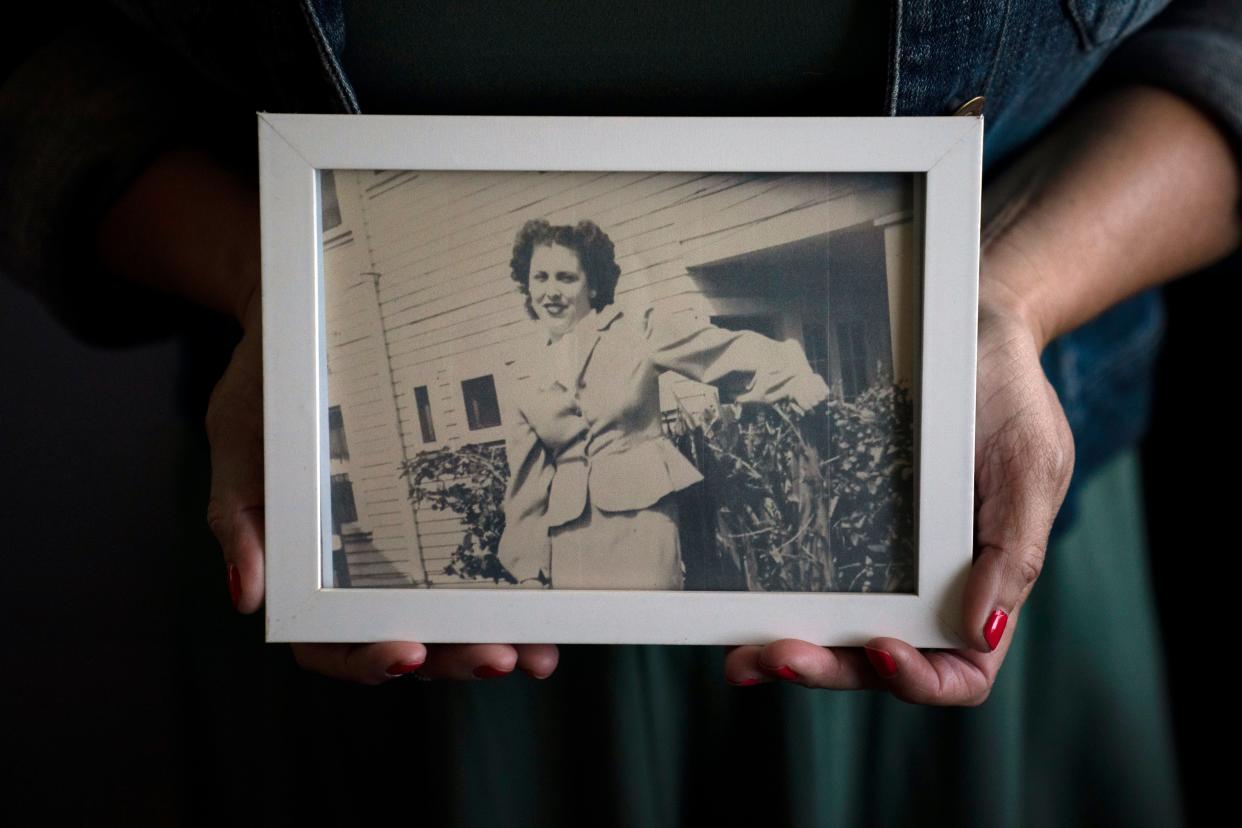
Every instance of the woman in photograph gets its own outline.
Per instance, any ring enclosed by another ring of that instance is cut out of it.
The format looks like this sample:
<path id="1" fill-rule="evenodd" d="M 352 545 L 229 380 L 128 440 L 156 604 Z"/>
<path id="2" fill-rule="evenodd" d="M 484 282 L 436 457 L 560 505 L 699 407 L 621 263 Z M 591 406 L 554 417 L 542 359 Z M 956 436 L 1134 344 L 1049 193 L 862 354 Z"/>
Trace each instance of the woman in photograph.
<path id="1" fill-rule="evenodd" d="M 811 368 L 800 346 L 793 341 L 777 342 L 752 331 L 728 331 L 690 313 L 669 313 L 653 307 L 631 314 L 613 302 L 620 271 L 611 238 L 588 219 L 571 227 L 533 218 L 517 232 L 510 267 L 527 310 L 545 334 L 538 345 L 515 364 L 506 430 L 510 477 L 506 506 L 507 527 L 498 551 L 502 562 L 523 585 L 549 584 L 555 588 L 682 589 L 683 577 L 675 493 L 703 480 L 700 474 L 663 433 L 658 376 L 668 371 L 723 389 L 739 402 L 788 402 L 805 412 L 827 399 L 827 385 Z"/>

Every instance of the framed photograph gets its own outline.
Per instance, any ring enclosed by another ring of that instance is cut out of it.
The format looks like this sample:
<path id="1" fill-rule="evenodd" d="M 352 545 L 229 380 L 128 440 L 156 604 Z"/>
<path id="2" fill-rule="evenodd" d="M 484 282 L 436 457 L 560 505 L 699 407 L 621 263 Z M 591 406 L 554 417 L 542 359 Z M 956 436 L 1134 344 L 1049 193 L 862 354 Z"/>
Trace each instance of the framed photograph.
<path id="1" fill-rule="evenodd" d="M 925 647 L 959 646 L 961 592 L 972 556 L 974 399 L 982 125 L 981 118 L 612 118 L 260 115 L 268 640 L 356 641 L 745 644 L 791 637 L 826 645 L 859 645 L 877 634 Z"/>

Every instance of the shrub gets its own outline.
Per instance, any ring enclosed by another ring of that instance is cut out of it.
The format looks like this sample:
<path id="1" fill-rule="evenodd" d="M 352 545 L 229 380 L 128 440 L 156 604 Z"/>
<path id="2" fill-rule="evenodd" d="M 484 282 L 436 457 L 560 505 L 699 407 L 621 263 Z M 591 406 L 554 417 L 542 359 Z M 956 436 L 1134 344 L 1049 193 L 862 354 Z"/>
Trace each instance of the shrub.
<path id="1" fill-rule="evenodd" d="M 851 401 L 833 400 L 802 418 L 788 406 L 726 406 L 708 412 L 697 425 L 684 416 L 668 427 L 669 435 L 707 478 L 703 490 L 686 499 L 683 511 L 692 530 L 705 514 L 715 532 L 699 531 L 685 549 L 688 588 L 820 591 L 913 591 L 913 410 L 908 390 L 883 379 Z M 737 572 L 741 583 L 729 584 L 729 572 Z"/>
<path id="2" fill-rule="evenodd" d="M 496 554 L 505 523 L 503 507 L 508 471 L 504 447 L 496 444 L 471 444 L 456 449 L 446 448 L 423 452 L 401 464 L 401 476 L 407 479 L 409 500 L 416 507 L 425 505 L 435 510 L 452 512 L 460 516 L 465 526 L 464 534 L 443 574 L 472 580 L 489 579 L 496 583 L 516 583 L 516 579 L 501 564 Z"/>
<path id="3" fill-rule="evenodd" d="M 803 430 L 787 406 L 725 406 L 708 412 L 702 424 L 683 429 L 697 450 L 692 458 L 706 477 L 702 490 L 692 493 L 715 516 L 714 549 L 685 550 L 688 571 L 697 567 L 711 567 L 713 554 L 722 558 L 745 578 L 736 588 L 772 590 L 831 590 L 833 581 L 828 545 L 826 490 L 815 446 L 806 441 Z M 711 584 L 690 583 L 691 587 L 711 588 Z"/>
<path id="4" fill-rule="evenodd" d="M 914 519 L 913 407 L 908 388 L 881 380 L 849 402 L 837 401 L 827 407 L 829 446 L 828 456 L 824 462 L 824 474 L 831 480 L 830 495 L 833 558 L 839 582 L 836 588 L 845 591 L 871 591 L 912 592 L 914 588 Z"/>

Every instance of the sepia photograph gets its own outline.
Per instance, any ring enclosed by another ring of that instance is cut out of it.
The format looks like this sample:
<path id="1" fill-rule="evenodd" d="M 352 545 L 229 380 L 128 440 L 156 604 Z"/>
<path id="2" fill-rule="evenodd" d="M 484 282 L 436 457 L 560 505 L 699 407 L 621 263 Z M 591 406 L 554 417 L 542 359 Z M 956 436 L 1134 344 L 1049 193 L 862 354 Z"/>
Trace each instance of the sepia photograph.
<path id="1" fill-rule="evenodd" d="M 914 425 L 919 273 L 917 200 L 921 173 L 636 172 L 321 169 L 318 173 L 321 219 L 331 545 L 325 544 L 324 587 L 907 593 L 916 590 Z"/>
<path id="2" fill-rule="evenodd" d="M 265 583 L 268 641 L 381 641 L 738 644 L 790 638 L 853 647 L 881 628 L 924 646 L 954 646 L 962 640 L 959 607 L 971 563 L 981 121 L 976 116 L 908 119 L 260 115 L 266 531 Z"/>

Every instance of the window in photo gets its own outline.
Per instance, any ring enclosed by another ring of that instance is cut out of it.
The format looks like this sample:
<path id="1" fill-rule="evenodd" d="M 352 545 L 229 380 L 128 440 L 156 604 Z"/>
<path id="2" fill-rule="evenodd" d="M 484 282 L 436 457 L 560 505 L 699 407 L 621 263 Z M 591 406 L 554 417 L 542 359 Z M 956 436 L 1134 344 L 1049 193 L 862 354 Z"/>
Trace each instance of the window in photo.
<path id="1" fill-rule="evenodd" d="M 421 436 L 424 443 L 432 443 L 436 441 L 436 435 L 429 396 L 427 386 L 419 386 L 414 389 L 415 400 Z"/>
<path id="2" fill-rule="evenodd" d="M 343 423 L 343 419 L 340 406 L 330 406 L 328 420 L 329 430 L 329 451 L 331 460 L 349 460 L 349 454 L 347 441 Z"/>
<path id="3" fill-rule="evenodd" d="M 501 426 L 499 406 L 494 380 L 490 374 L 461 382 L 466 409 L 468 428 L 473 431 Z"/>

